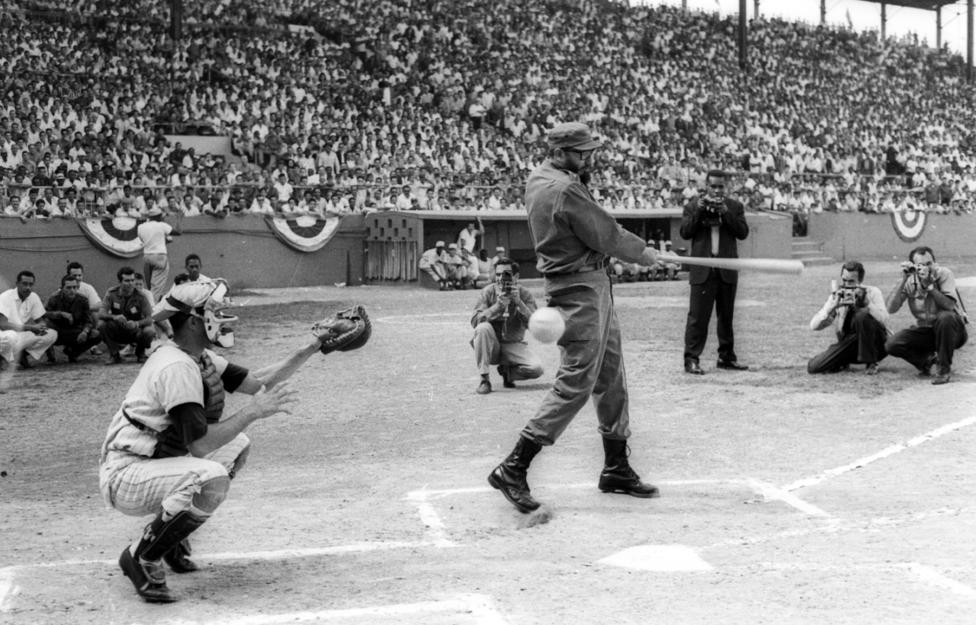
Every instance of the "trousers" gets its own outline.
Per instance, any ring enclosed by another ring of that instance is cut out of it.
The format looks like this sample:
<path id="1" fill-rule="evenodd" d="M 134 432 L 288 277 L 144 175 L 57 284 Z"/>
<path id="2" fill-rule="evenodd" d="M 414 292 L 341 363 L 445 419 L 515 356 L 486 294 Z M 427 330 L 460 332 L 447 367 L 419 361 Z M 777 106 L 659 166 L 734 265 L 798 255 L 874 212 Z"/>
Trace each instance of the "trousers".
<path id="1" fill-rule="evenodd" d="M 940 311 L 932 326 L 916 326 L 899 331 L 888 340 L 885 347 L 889 355 L 902 358 L 918 368 L 923 369 L 932 353 L 936 354 L 938 366 L 948 370 L 952 364 L 954 351 L 964 345 L 968 339 L 968 334 L 963 320 L 959 314 L 953 311 Z"/>
<path id="2" fill-rule="evenodd" d="M 560 364 L 552 386 L 534 415 L 522 430 L 522 436 L 543 445 L 552 445 L 565 430 L 585 404 L 592 399 L 596 412 L 599 433 L 605 438 L 623 441 L 630 437 L 629 402 L 619 325 L 613 304 L 611 281 L 605 270 L 598 269 L 582 273 L 546 276 L 545 291 L 550 305 L 559 309 L 566 320 L 566 330 L 557 343 L 560 350 Z"/>
<path id="3" fill-rule="evenodd" d="M 489 322 L 481 322 L 475 328 L 471 344 L 474 349 L 479 374 L 487 374 L 494 363 L 509 366 L 509 374 L 512 380 L 522 380 L 535 379 L 543 375 L 543 368 L 540 361 L 533 353 L 525 341 L 503 343 L 498 340 L 496 332 Z"/>
<path id="4" fill-rule="evenodd" d="M 808 362 L 808 372 L 812 374 L 836 372 L 853 363 L 877 363 L 886 356 L 885 345 L 887 334 L 887 328 L 865 309 L 855 312 L 850 332 Z"/>

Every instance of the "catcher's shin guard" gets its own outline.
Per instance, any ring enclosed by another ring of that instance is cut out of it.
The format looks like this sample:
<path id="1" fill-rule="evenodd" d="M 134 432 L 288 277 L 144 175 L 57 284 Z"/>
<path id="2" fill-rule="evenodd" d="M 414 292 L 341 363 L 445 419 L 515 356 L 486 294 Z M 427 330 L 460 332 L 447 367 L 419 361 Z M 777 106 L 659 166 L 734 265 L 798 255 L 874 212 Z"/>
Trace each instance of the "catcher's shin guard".
<path id="1" fill-rule="evenodd" d="M 627 440 L 614 440 L 603 437 L 603 442 L 605 453 L 605 465 L 601 473 L 598 486 L 601 491 L 605 492 L 620 493 L 643 498 L 650 498 L 659 497 L 659 489 L 654 485 L 643 483 L 638 475 L 630 466 L 627 458 L 628 454 Z"/>
<path id="2" fill-rule="evenodd" d="M 517 508 L 521 513 L 528 513 L 539 508 L 541 504 L 532 497 L 527 481 L 527 470 L 532 460 L 541 449 L 541 445 L 524 437 L 520 436 L 513 450 L 505 460 L 494 469 L 488 477 L 488 481 L 491 486 L 501 491 L 505 498 Z"/>
<path id="3" fill-rule="evenodd" d="M 163 520 L 162 513 L 146 526 L 143 536 L 136 548 L 133 556 L 154 562 L 159 560 L 167 553 L 175 548 L 185 539 L 205 522 L 206 518 L 201 518 L 187 511 L 182 511 L 167 521 Z"/>
<path id="4" fill-rule="evenodd" d="M 200 568 L 188 557 L 192 554 L 192 549 L 188 538 L 185 538 L 162 556 L 164 562 L 171 568 L 174 573 L 188 573 L 197 571 Z"/>

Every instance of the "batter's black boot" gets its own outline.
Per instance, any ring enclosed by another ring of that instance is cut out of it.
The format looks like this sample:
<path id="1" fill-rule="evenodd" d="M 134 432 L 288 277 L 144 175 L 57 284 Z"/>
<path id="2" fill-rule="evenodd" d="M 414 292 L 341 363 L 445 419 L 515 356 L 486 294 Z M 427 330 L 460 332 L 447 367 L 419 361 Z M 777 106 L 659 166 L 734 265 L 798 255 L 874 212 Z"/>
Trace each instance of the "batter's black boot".
<path id="1" fill-rule="evenodd" d="M 628 448 L 626 440 L 614 440 L 603 437 L 603 442 L 605 453 L 605 465 L 601 473 L 598 486 L 601 491 L 626 494 L 637 497 L 647 498 L 659 497 L 659 491 L 656 486 L 643 483 L 640 478 L 630 466 L 627 458 L 628 454 Z"/>
<path id="2" fill-rule="evenodd" d="M 521 513 L 528 513 L 539 508 L 541 504 L 531 496 L 530 489 L 527 483 L 527 470 L 532 460 L 541 449 L 541 445 L 524 437 L 520 436 L 513 450 L 505 460 L 494 469 L 488 477 L 488 481 L 491 486 L 501 491 L 505 498 L 517 508 Z"/>

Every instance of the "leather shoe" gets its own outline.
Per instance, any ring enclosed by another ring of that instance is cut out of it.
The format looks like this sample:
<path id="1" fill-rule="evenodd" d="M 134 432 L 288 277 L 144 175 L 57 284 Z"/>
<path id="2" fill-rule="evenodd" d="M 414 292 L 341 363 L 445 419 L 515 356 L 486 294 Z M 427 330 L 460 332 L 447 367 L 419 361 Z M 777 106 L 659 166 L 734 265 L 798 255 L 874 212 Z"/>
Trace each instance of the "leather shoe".
<path id="1" fill-rule="evenodd" d="M 931 370 L 937 361 L 937 355 L 933 354 L 927 358 L 925 362 L 922 366 L 918 368 L 918 377 L 931 377 Z"/>
<path id="2" fill-rule="evenodd" d="M 685 364 L 685 372 L 690 374 L 699 375 L 703 375 L 704 372 L 697 361 L 687 361 Z"/>
<path id="3" fill-rule="evenodd" d="M 879 366 L 877 362 L 873 363 L 869 363 L 866 367 L 865 372 L 866 375 L 876 375 L 879 371 Z"/>
<path id="4" fill-rule="evenodd" d="M 932 378 L 931 384 L 936 385 L 940 385 L 948 383 L 950 380 L 950 368 L 940 368 L 937 375 Z"/>
<path id="5" fill-rule="evenodd" d="M 716 366 L 720 369 L 743 371 L 750 369 L 747 365 L 742 365 L 735 361 L 722 360 L 718 360 Z"/>
<path id="6" fill-rule="evenodd" d="M 487 379 L 482 379 L 479 385 L 476 390 L 476 394 L 487 394 L 492 391 L 491 382 Z"/>
<path id="7" fill-rule="evenodd" d="M 515 385 L 511 378 L 509 374 L 509 369 L 507 365 L 498 365 L 498 374 L 502 377 L 503 381 L 503 388 L 515 388 Z"/>

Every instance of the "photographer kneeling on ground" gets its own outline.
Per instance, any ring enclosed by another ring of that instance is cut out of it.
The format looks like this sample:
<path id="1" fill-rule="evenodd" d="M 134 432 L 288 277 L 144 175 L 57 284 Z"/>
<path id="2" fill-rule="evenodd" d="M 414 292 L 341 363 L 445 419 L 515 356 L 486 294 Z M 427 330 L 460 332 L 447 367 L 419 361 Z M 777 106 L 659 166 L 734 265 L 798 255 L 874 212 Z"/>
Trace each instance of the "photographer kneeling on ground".
<path id="1" fill-rule="evenodd" d="M 881 289 L 862 284 L 865 272 L 862 262 L 848 261 L 841 267 L 841 287 L 836 289 L 836 283 L 832 283 L 830 295 L 822 308 L 815 314 L 810 323 L 811 330 L 818 331 L 832 325 L 837 335 L 837 342 L 831 345 L 823 352 L 812 358 L 808 364 L 808 372 L 812 374 L 837 372 L 848 369 L 851 363 L 866 363 L 865 373 L 872 376 L 878 372 L 878 364 L 886 355 L 885 344 L 888 334 L 885 324 L 889 316 Z"/>
<path id="2" fill-rule="evenodd" d="M 519 267 L 514 260 L 502 257 L 494 266 L 494 283 L 487 285 L 482 289 L 471 320 L 475 332 L 471 341 L 481 379 L 477 391 L 478 395 L 490 393 L 492 389 L 489 377 L 490 365 L 498 364 L 498 372 L 502 376 L 504 388 L 513 388 L 515 380 L 535 379 L 542 375 L 543 367 L 524 339 L 530 315 L 538 308 L 529 290 L 518 283 Z"/>
<path id="3" fill-rule="evenodd" d="M 951 271 L 936 264 L 932 248 L 922 246 L 911 250 L 908 262 L 902 262 L 902 278 L 887 298 L 887 309 L 890 314 L 897 312 L 907 298 L 910 310 L 916 319 L 916 325 L 898 332 L 888 340 L 885 347 L 889 355 L 903 358 L 917 368 L 920 376 L 926 377 L 931 375 L 932 364 L 939 364 L 937 373 L 931 384 L 946 384 L 950 378 L 953 352 L 963 346 L 969 338 L 965 326 L 968 320 Z"/>

